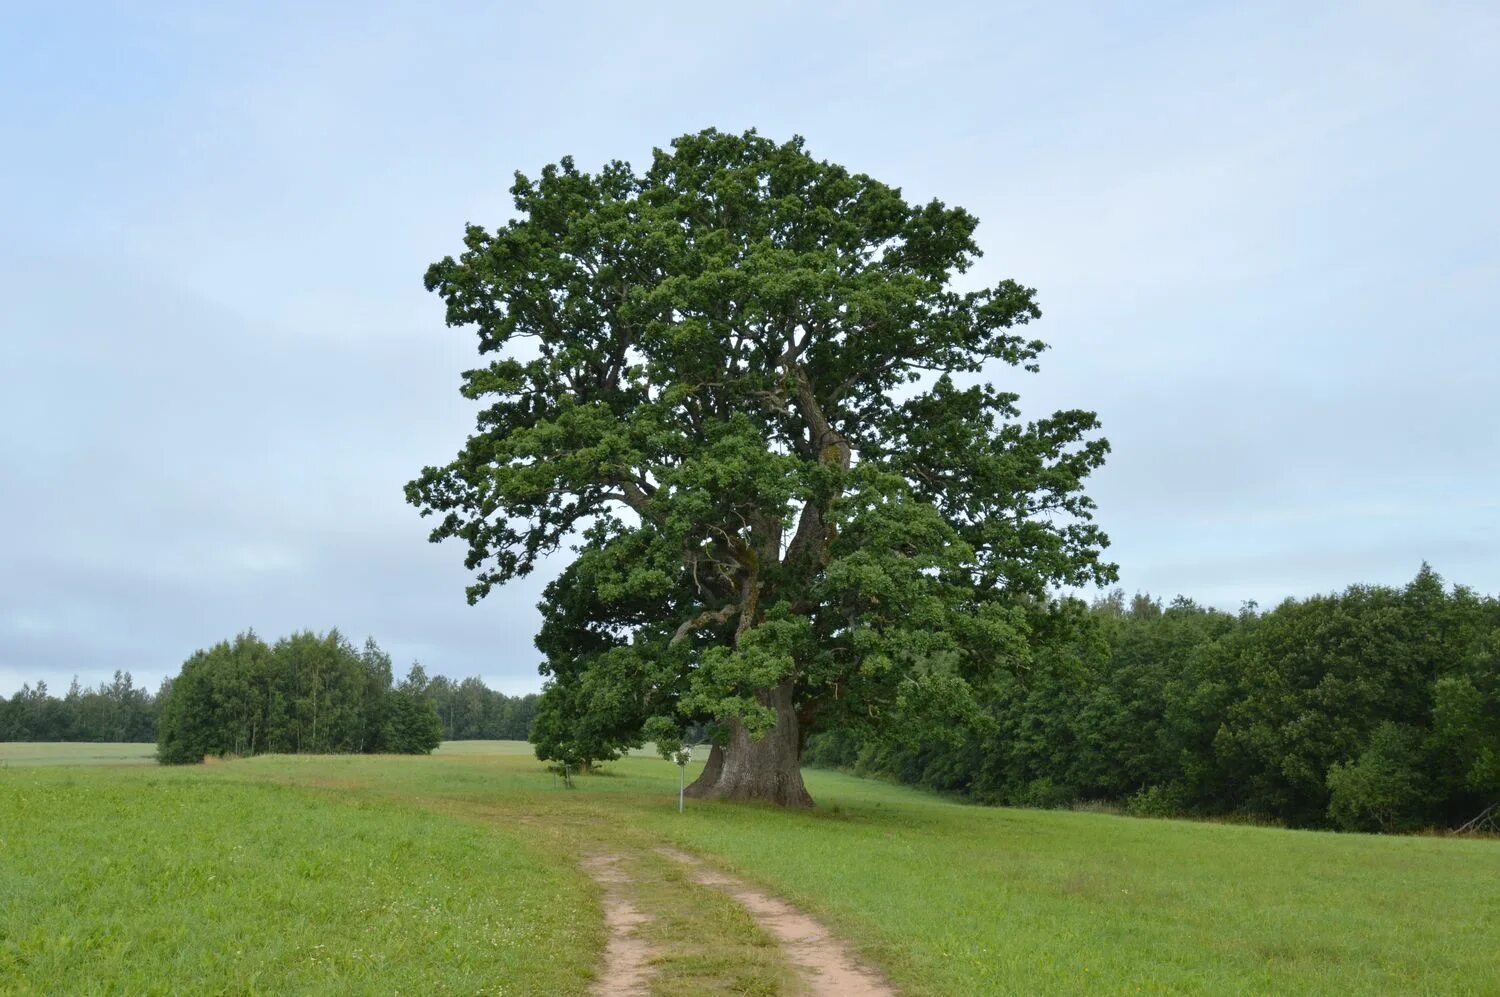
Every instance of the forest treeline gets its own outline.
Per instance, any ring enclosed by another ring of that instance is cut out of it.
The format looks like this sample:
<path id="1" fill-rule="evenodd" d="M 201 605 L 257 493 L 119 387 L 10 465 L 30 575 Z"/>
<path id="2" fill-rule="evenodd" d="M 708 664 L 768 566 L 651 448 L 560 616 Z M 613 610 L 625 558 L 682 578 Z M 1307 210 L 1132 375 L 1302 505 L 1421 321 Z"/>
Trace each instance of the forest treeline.
<path id="1" fill-rule="evenodd" d="M 130 673 L 116 670 L 113 680 L 92 688 L 82 688 L 75 677 L 64 697 L 52 696 L 45 681 L 25 685 L 8 699 L 0 699 L 0 741 L 155 742 L 157 734 L 161 695 L 136 686 Z"/>
<path id="2" fill-rule="evenodd" d="M 511 697 L 490 689 L 477 676 L 458 681 L 440 675 L 429 679 L 420 666 L 414 666 L 400 683 L 394 681 L 389 658 L 372 639 L 357 649 L 335 630 L 323 635 L 302 632 L 269 645 L 251 632 L 191 655 L 178 676 L 165 680 L 155 693 L 135 685 L 130 672 L 117 671 L 112 681 L 85 689 L 75 680 L 64 696 L 53 696 L 44 681 L 24 686 L 8 699 L 0 699 L 0 741 L 159 742 L 165 713 L 169 756 L 195 761 L 207 754 L 315 751 L 401 751 L 430 739 L 429 711 L 436 714 L 440 739 L 527 739 L 538 696 Z M 169 710 L 175 689 L 182 697 Z"/>
<path id="3" fill-rule="evenodd" d="M 479 677 L 471 677 L 458 682 L 438 675 L 427 687 L 427 693 L 435 702 L 443 727 L 443 740 L 528 740 L 540 696 L 534 693 L 521 696 L 509 696 L 488 688 Z"/>
<path id="4" fill-rule="evenodd" d="M 1084 610 L 1070 640 L 1039 650 L 1027 668 L 1008 671 L 985 692 L 987 723 L 950 743 L 901 744 L 835 731 L 811 739 L 808 762 L 881 775 L 991 803 L 1053 807 L 1100 801 L 1139 815 L 1238 815 L 1296 826 L 1381 831 L 1460 826 L 1500 800 L 1500 602 L 1460 587 L 1449 590 L 1427 566 L 1405 587 L 1354 586 L 1337 595 L 1286 601 L 1270 611 L 1220 612 L 1181 598 L 1166 606 L 1144 595 L 1128 601 L 1118 592 Z"/>
<path id="5" fill-rule="evenodd" d="M 420 665 L 414 665 L 399 685 L 393 683 L 391 659 L 371 637 L 358 649 L 334 629 L 325 634 L 301 632 L 268 644 L 251 631 L 192 654 L 164 693 L 158 729 L 158 759 L 164 763 L 193 763 L 210 756 L 274 753 L 428 753 L 441 742 L 441 726 L 435 703 L 425 694 L 428 681 Z"/>

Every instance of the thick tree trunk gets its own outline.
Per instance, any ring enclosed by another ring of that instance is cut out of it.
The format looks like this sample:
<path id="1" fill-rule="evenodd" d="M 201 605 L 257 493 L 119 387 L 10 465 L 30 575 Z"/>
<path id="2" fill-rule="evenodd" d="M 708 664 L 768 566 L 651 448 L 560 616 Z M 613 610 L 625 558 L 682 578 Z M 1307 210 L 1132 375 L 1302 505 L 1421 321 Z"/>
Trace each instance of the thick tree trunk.
<path id="1" fill-rule="evenodd" d="M 723 748 L 717 744 L 713 744 L 704 769 L 692 784 L 688 785 L 684 791 L 685 796 L 702 799 L 717 782 L 723 771 L 725 753 Z"/>
<path id="2" fill-rule="evenodd" d="M 704 782 L 713 766 L 712 754 L 708 770 L 694 784 L 694 795 L 703 798 L 768 802 L 787 807 L 811 807 L 813 802 L 804 785 L 800 769 L 802 741 L 793 702 L 794 686 L 789 680 L 761 695 L 762 702 L 776 711 L 776 725 L 758 740 L 752 739 L 748 730 L 738 721 L 731 721 L 728 744 L 723 753 L 722 769 L 711 783 Z"/>

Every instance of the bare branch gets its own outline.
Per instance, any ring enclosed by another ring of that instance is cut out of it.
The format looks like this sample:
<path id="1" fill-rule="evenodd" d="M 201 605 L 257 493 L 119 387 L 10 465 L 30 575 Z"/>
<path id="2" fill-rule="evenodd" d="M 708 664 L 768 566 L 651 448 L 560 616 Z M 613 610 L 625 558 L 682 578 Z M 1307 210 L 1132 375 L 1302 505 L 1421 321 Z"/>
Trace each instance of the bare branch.
<path id="1" fill-rule="evenodd" d="M 690 633 L 711 624 L 723 624 L 741 610 L 739 605 L 731 604 L 716 610 L 706 610 L 687 620 L 679 625 L 670 641 L 669 646 L 677 644 Z"/>

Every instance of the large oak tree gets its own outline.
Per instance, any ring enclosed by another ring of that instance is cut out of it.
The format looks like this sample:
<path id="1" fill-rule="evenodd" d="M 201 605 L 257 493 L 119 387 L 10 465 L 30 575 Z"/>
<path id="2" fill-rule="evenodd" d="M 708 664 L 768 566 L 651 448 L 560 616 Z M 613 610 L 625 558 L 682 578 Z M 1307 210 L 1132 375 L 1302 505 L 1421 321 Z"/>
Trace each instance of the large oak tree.
<path id="1" fill-rule="evenodd" d="M 1032 370 L 1045 345 L 1018 332 L 1040 314 L 1031 290 L 1013 281 L 963 290 L 958 281 L 979 254 L 972 215 L 939 202 L 909 204 L 898 189 L 809 156 L 802 143 L 708 131 L 679 138 L 641 174 L 616 161 L 592 176 L 567 159 L 513 185 L 516 218 L 493 231 L 469 225 L 462 255 L 433 264 L 425 283 L 446 301 L 448 324 L 475 328 L 486 364 L 464 373 L 463 395 L 482 402 L 476 431 L 449 465 L 427 468 L 407 488 L 408 501 L 439 518 L 431 539 L 466 542 L 472 603 L 568 544 L 576 556 L 546 590 L 539 644 L 550 676 L 533 736 L 543 757 L 598 759 L 647 735 L 668 742 L 688 724 L 706 724 L 719 735 L 696 795 L 810 805 L 798 766 L 807 734 L 818 724 L 860 724 L 891 733 L 933 731 L 976 715 L 974 694 L 997 670 L 1023 667 L 1054 587 L 1111 579 L 1082 482 L 1108 452 L 1093 412 L 1069 411 L 1022 423 L 1015 395 L 982 380 L 996 364 Z"/>

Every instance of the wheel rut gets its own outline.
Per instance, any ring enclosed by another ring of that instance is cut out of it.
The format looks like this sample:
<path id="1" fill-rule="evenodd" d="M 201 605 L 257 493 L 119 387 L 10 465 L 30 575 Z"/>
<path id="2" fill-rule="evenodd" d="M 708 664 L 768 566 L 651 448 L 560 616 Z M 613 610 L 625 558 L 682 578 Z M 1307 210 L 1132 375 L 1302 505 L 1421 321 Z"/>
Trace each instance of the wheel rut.
<path id="1" fill-rule="evenodd" d="M 687 867 L 698 884 L 723 891 L 745 908 L 763 930 L 778 941 L 787 959 L 798 971 L 808 992 L 823 997 L 893 997 L 897 992 L 877 970 L 860 960 L 845 943 L 839 940 L 818 920 L 802 912 L 787 902 L 741 880 L 718 871 L 693 855 L 671 848 L 657 848 L 658 854 Z"/>
<path id="2" fill-rule="evenodd" d="M 604 890 L 603 909 L 608 936 L 602 972 L 590 992 L 597 997 L 648 997 L 653 973 L 652 960 L 658 954 L 653 946 L 640 936 L 637 929 L 651 921 L 651 917 L 638 909 L 628 896 L 630 878 L 620 866 L 621 856 L 607 853 L 589 856 L 581 863 L 583 870 Z"/>

